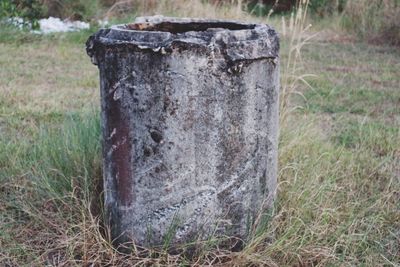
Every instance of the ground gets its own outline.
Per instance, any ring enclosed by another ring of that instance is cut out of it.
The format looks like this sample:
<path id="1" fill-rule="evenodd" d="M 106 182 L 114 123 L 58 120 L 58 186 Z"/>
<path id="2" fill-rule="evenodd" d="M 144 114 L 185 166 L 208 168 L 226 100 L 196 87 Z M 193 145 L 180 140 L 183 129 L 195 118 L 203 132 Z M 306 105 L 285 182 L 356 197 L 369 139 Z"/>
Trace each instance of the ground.
<path id="1" fill-rule="evenodd" d="M 93 215 L 102 210 L 93 199 L 96 185 L 101 176 L 98 77 L 97 69 L 86 56 L 84 43 L 91 32 L 62 34 L 39 37 L 2 30 L 0 40 L 0 266 L 41 265 L 118 265 L 136 262 L 143 264 L 196 264 L 218 262 L 231 266 L 257 265 L 284 266 L 398 266 L 400 262 L 400 56 L 398 48 L 382 45 L 378 46 L 357 41 L 352 38 L 332 38 L 332 34 L 322 34 L 303 47 L 300 73 L 316 74 L 305 79 L 311 86 L 299 85 L 291 98 L 290 113 L 281 123 L 279 154 L 279 191 L 275 210 L 263 219 L 264 225 L 242 252 L 233 253 L 217 250 L 213 244 L 208 244 L 192 259 L 179 255 L 172 256 L 164 252 L 143 255 L 136 251 L 129 257 L 121 256 L 108 245 L 107 234 L 97 229 L 101 222 Z M 287 59 L 288 40 L 282 37 L 282 67 Z"/>

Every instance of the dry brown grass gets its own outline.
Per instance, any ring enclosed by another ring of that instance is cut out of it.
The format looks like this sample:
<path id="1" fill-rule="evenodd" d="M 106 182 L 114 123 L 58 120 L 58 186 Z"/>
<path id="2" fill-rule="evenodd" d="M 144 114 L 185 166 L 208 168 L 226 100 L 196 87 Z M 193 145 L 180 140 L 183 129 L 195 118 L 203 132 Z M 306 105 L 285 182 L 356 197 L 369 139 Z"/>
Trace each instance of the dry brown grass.
<path id="1" fill-rule="evenodd" d="M 224 2 L 212 1 L 184 0 L 172 0 L 168 1 L 148 0 L 121 0 L 116 2 L 107 10 L 105 17 L 125 16 L 127 14 L 153 15 L 166 14 L 174 16 L 185 17 L 218 18 L 225 18 L 247 20 L 252 19 L 250 15 L 243 11 L 244 2 L 240 0 L 234 1 L 230 4 Z"/>
<path id="2" fill-rule="evenodd" d="M 288 41 L 287 48 L 287 58 L 284 63 L 281 80 L 280 105 L 280 119 L 281 123 L 285 121 L 289 114 L 298 107 L 291 104 L 291 101 L 293 94 L 303 95 L 298 89 L 300 84 L 304 84 L 310 86 L 306 80 L 307 77 L 313 76 L 313 74 L 308 74 L 304 72 L 303 63 L 301 56 L 302 47 L 308 43 L 314 36 L 314 34 L 310 34 L 309 29 L 311 28 L 311 24 L 307 24 L 307 15 L 309 3 L 309 0 L 298 1 L 296 13 L 292 13 L 288 22 L 288 24 L 282 16 L 281 32 L 284 38 Z"/>
<path id="3" fill-rule="evenodd" d="M 396 0 L 353 0 L 351 1 L 347 1 L 343 18 L 343 23 L 344 27 L 359 34 L 362 37 L 381 44 L 391 44 L 400 45 L 400 21 L 399 17 L 400 11 L 400 1 Z"/>

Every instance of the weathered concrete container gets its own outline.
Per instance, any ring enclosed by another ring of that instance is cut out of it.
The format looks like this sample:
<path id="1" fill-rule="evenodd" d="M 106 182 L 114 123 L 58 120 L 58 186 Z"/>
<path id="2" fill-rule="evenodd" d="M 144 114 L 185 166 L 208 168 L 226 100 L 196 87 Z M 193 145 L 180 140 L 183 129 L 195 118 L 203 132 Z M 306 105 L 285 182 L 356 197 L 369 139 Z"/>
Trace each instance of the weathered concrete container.
<path id="1" fill-rule="evenodd" d="M 167 235 L 176 244 L 199 238 L 203 239 L 213 235 L 227 235 L 246 239 L 258 214 L 272 204 L 276 188 L 277 165 L 279 42 L 276 32 L 269 26 L 228 21 L 155 17 L 138 18 L 135 23 L 117 26 L 100 30 L 87 41 L 87 52 L 100 71 L 103 144 L 104 192 L 106 216 L 117 243 L 132 241 L 145 246 L 162 245 Z"/>

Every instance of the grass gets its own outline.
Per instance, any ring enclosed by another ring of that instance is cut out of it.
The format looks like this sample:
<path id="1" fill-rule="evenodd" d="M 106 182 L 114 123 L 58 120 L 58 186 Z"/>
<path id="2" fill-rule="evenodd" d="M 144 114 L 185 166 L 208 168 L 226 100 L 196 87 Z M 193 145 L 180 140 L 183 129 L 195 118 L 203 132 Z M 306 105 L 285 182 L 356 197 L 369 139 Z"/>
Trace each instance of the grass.
<path id="1" fill-rule="evenodd" d="M 84 42 L 90 32 L 62 34 L 40 37 L 25 33 L 8 34 L 12 29 L 1 28 L 0 36 L 0 265 L 9 266 L 88 266 L 172 265 L 176 266 L 218 264 L 225 266 L 398 266 L 400 259 L 400 89 L 400 54 L 393 48 L 354 42 L 342 42 L 323 38 L 302 48 L 301 59 L 294 71 L 298 74 L 298 68 L 318 76 L 306 79 L 313 87 L 296 86 L 298 94 L 292 95 L 288 105 L 302 107 L 288 113 L 282 122 L 279 149 L 279 192 L 274 210 L 264 220 L 264 225 L 240 252 L 230 252 L 218 248 L 214 240 L 206 241 L 193 259 L 182 254 L 172 255 L 166 251 L 143 251 L 138 248 L 129 255 L 122 255 L 111 247 L 106 230 L 101 227 L 101 207 L 96 196 L 98 181 L 101 176 L 98 105 L 98 72 L 84 52 Z M 288 39 L 282 38 L 282 67 L 288 59 Z"/>
<path id="2" fill-rule="evenodd" d="M 17 265 L 33 261 L 36 265 L 41 265 L 43 260 L 42 253 L 52 253 L 53 249 L 57 252 L 58 246 L 63 245 L 60 237 L 80 233 L 80 223 L 86 219 L 82 214 L 82 207 L 91 208 L 93 199 L 87 192 L 95 192 L 100 176 L 99 137 L 100 131 L 98 115 L 93 114 L 70 116 L 61 123 L 63 128 L 39 127 L 30 141 L 27 137 L 23 139 L 11 138 L 2 140 L 2 172 L 0 178 L 1 186 L 0 191 L 2 204 L 0 211 L 3 215 L 0 230 L 0 237 L 2 264 L 16 262 Z"/>
<path id="3" fill-rule="evenodd" d="M 311 111 L 318 112 L 339 113 L 348 112 L 354 114 L 366 115 L 374 117 L 385 115 L 388 117 L 395 117 L 400 111 L 400 97 L 399 82 L 397 78 L 400 74 L 399 57 L 396 48 L 392 47 L 373 46 L 361 43 L 354 44 L 330 43 L 318 43 L 304 48 L 303 53 L 308 57 L 309 71 L 314 72 L 318 69 L 324 69 L 317 78 L 310 81 L 310 84 L 317 90 L 309 90 L 304 94 L 307 101 L 307 108 Z M 356 55 L 349 58 L 348 54 Z"/>
<path id="4" fill-rule="evenodd" d="M 389 43 L 399 46 L 400 44 L 400 33 L 398 29 L 400 26 L 398 15 L 400 11 L 400 0 L 353 0 L 346 3 L 343 16 L 341 23 L 342 27 L 357 34 L 362 38 L 371 40 L 375 42 L 388 44 Z"/>

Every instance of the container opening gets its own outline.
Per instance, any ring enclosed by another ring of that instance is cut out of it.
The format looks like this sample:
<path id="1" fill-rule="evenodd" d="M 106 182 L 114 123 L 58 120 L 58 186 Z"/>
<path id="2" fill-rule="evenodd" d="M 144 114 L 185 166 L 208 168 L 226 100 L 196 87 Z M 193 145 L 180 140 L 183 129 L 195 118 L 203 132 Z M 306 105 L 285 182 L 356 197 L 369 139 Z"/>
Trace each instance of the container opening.
<path id="1" fill-rule="evenodd" d="M 256 25 L 254 24 L 243 24 L 231 22 L 226 22 L 220 21 L 222 22 L 170 22 L 148 23 L 137 23 L 127 24 L 124 28 L 131 30 L 154 31 L 169 32 L 174 34 L 178 33 L 182 33 L 192 31 L 205 31 L 209 29 L 215 28 L 225 30 L 243 30 L 254 29 Z"/>

